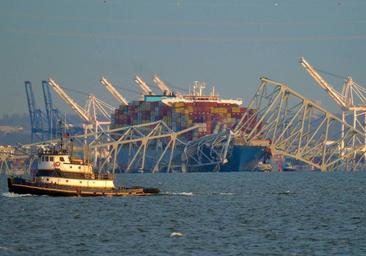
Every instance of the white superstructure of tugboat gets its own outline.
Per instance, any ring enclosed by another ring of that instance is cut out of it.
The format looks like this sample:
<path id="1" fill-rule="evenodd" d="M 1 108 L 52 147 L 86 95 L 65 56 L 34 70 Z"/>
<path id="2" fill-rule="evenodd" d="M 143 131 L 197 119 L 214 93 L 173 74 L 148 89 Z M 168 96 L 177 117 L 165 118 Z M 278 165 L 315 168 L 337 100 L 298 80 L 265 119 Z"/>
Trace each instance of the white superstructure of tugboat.
<path id="1" fill-rule="evenodd" d="M 40 149 L 38 156 L 38 163 L 32 179 L 26 179 L 19 177 L 12 177 L 8 178 L 8 184 L 9 192 L 24 194 L 49 195 L 56 196 L 127 196 L 134 195 L 139 196 L 156 194 L 160 193 L 159 189 L 155 188 L 131 187 L 133 188 L 116 187 L 114 183 L 115 176 L 111 174 L 93 172 L 93 166 L 88 161 L 73 157 L 63 148 L 61 143 L 61 147 L 57 150 L 55 146 L 50 149 Z"/>

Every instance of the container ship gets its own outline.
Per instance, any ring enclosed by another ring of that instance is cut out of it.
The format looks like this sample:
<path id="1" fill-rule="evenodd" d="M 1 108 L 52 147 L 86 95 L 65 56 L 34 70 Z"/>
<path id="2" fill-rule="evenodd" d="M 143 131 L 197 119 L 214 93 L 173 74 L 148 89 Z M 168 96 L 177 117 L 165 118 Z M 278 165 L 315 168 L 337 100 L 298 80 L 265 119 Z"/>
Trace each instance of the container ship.
<path id="1" fill-rule="evenodd" d="M 188 94 L 175 93 L 169 90 L 164 90 L 163 94 L 157 95 L 153 94 L 151 90 L 145 90 L 145 93 L 140 100 L 129 102 L 128 105 L 121 105 L 112 116 L 111 128 L 117 128 L 163 120 L 173 131 L 179 131 L 194 126 L 199 127 L 186 135 L 185 139 L 188 141 L 198 140 L 203 137 L 212 134 L 233 130 L 240 120 L 245 112 L 255 110 L 246 109 L 243 105 L 242 100 L 228 99 L 222 99 L 215 93 L 215 89 L 208 95 L 204 94 L 205 83 L 195 82 Z M 255 146 L 242 143 L 237 140 L 234 140 L 226 162 L 220 166 L 220 171 L 247 171 L 254 170 L 258 163 L 269 157 L 269 152 L 267 147 L 262 145 Z M 121 171 L 127 164 L 128 159 L 126 152 L 121 151 L 119 161 Z M 209 166 L 187 171 L 210 171 L 213 169 Z M 147 86 L 138 76 L 135 81 L 142 83 Z M 149 171 L 148 169 L 143 171 Z"/>

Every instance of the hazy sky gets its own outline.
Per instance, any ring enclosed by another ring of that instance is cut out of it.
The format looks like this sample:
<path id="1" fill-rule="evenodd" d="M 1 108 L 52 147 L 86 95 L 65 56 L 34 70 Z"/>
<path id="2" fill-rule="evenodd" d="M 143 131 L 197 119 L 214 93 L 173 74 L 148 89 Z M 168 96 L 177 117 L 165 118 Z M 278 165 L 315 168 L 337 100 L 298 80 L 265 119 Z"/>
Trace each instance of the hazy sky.
<path id="1" fill-rule="evenodd" d="M 82 0 L 45 1 L 35 0 L 0 0 L 0 89 L 0 115 L 7 113 L 22 113 L 27 111 L 24 84 L 25 79 L 32 81 L 39 106 L 43 107 L 41 81 L 51 76 L 64 87 L 92 93 L 114 105 L 118 104 L 99 84 L 100 77 L 104 75 L 115 84 L 130 90 L 137 90 L 132 78 L 136 74 L 140 74 L 151 84 L 151 77 L 155 72 L 171 85 L 185 88 L 196 79 L 215 86 L 220 95 L 230 98 L 243 98 L 246 104 L 258 86 L 260 76 L 264 75 L 274 80 L 285 83 L 314 100 L 321 100 L 323 105 L 335 111 L 326 95 L 314 82 L 298 63 L 298 58 L 303 55 L 316 67 L 344 76 L 349 74 L 360 84 L 366 84 L 366 17 L 366 1 L 360 0 L 274 0 L 223 0 L 219 1 L 207 0 Z M 65 104 L 54 96 L 57 106 L 63 110 L 70 111 Z M 85 100 L 84 96 L 69 91 L 82 105 Z M 130 99 L 136 99 L 139 95 L 121 90 Z M 335 87 L 340 88 L 343 80 L 332 80 L 328 77 Z"/>

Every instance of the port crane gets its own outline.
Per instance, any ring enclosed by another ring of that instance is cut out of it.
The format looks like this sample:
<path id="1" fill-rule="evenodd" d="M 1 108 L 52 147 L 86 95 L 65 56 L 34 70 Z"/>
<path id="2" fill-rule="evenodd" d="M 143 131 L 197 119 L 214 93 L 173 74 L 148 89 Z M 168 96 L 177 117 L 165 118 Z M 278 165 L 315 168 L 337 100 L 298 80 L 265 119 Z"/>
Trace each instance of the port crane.
<path id="1" fill-rule="evenodd" d="M 164 95 L 172 95 L 174 94 L 172 90 L 167 86 L 165 82 L 161 80 L 159 76 L 155 74 L 154 76 L 153 74 L 153 82 L 157 85 Z"/>
<path id="2" fill-rule="evenodd" d="M 84 134 L 91 133 L 97 135 L 99 131 L 103 132 L 108 131 L 111 123 L 110 115 L 114 111 L 114 107 L 98 99 L 93 95 L 89 95 L 84 108 L 83 108 L 69 96 L 59 84 L 51 78 L 49 78 L 48 83 L 60 97 L 60 98 L 64 100 L 66 104 L 70 106 L 74 111 L 83 120 Z M 97 162 L 98 153 L 95 149 L 94 154 L 94 161 Z M 102 120 L 99 119 L 102 118 Z"/>
<path id="3" fill-rule="evenodd" d="M 154 95 L 153 91 L 150 88 L 147 84 L 140 76 L 136 75 L 134 80 L 141 89 L 143 93 L 143 95 Z"/>
<path id="4" fill-rule="evenodd" d="M 48 82 L 54 90 L 74 111 L 85 123 L 85 130 L 98 130 L 98 128 L 105 129 L 101 126 L 107 125 L 108 127 L 110 124 L 110 114 L 115 110 L 112 106 L 100 100 L 93 95 L 89 95 L 86 103 L 84 109 L 68 95 L 60 85 L 55 82 L 51 77 Z M 102 121 L 98 120 L 100 116 L 104 119 Z"/>
<path id="5" fill-rule="evenodd" d="M 48 131 L 45 126 L 46 126 L 46 116 L 41 109 L 37 108 L 33 91 L 32 85 L 30 81 L 25 81 L 25 88 L 28 106 L 29 115 L 31 124 L 31 143 L 35 142 L 35 140 L 42 140 L 46 139 L 45 133 L 46 135 Z"/>
<path id="6" fill-rule="evenodd" d="M 344 129 L 345 131 L 344 123 L 346 123 L 346 117 L 347 113 L 352 113 L 353 119 L 353 123 L 352 125 L 354 129 L 361 129 L 365 135 L 365 146 L 366 144 L 366 89 L 355 83 L 351 77 L 347 77 L 341 92 L 339 92 L 327 82 L 305 58 L 301 57 L 299 61 L 300 63 L 310 75 L 318 84 L 322 88 L 323 88 L 332 99 L 342 110 L 342 134 L 344 137 Z M 358 120 L 358 116 L 364 116 L 363 124 Z M 343 148 L 344 144 L 343 141 L 341 147 Z"/>
<path id="7" fill-rule="evenodd" d="M 118 92 L 111 82 L 110 82 L 104 77 L 102 77 L 100 81 L 101 84 L 110 92 L 113 97 L 115 97 L 120 104 L 124 105 L 128 105 L 128 102 L 124 96 Z"/>
<path id="8" fill-rule="evenodd" d="M 84 109 L 77 103 L 67 94 L 66 93 L 59 84 L 58 84 L 51 78 L 49 78 L 49 84 L 53 89 L 60 97 L 60 98 L 64 100 L 66 104 L 67 104 L 73 109 L 76 114 L 78 114 L 81 119 L 86 123 L 91 123 L 91 119 Z"/>
<path id="9" fill-rule="evenodd" d="M 50 91 L 50 87 L 47 81 L 42 81 L 42 86 L 45 105 L 46 114 L 48 127 L 49 139 L 51 139 L 57 137 L 61 132 L 62 127 L 61 124 L 62 117 L 61 114 L 57 108 L 54 108 L 53 103 L 52 96 Z"/>

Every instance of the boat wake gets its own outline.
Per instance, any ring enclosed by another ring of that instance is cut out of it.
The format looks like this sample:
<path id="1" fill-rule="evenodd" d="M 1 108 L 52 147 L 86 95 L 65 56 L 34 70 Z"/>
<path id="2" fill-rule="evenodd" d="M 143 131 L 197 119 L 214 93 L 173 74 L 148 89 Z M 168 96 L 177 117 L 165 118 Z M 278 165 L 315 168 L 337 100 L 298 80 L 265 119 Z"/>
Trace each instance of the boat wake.
<path id="1" fill-rule="evenodd" d="M 2 193 L 3 198 L 4 197 L 13 198 L 26 197 L 30 197 L 35 195 L 27 194 L 18 194 L 10 192 L 6 192 Z"/>
<path id="2" fill-rule="evenodd" d="M 169 195 L 186 196 L 193 196 L 198 195 L 198 193 L 188 192 L 163 192 L 162 195 Z M 231 192 L 212 192 L 207 194 L 205 193 L 200 195 L 214 195 L 227 196 L 231 196 L 235 194 Z"/>
<path id="3" fill-rule="evenodd" d="M 218 193 L 218 195 L 231 196 L 235 194 L 231 192 L 220 192 L 222 193 Z"/>
<path id="4" fill-rule="evenodd" d="M 186 196 L 192 196 L 195 194 L 192 192 L 164 192 L 160 194 L 165 195 L 171 195 Z"/>

